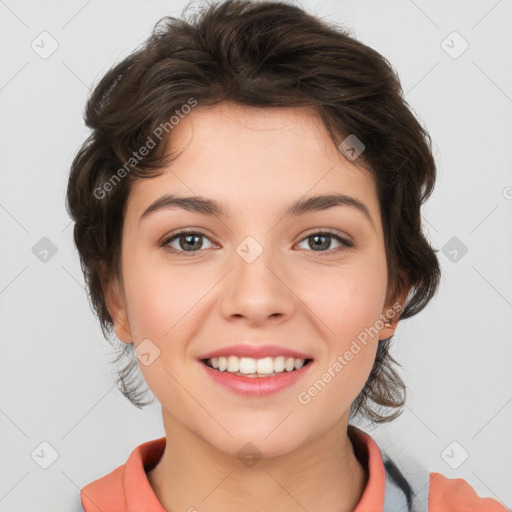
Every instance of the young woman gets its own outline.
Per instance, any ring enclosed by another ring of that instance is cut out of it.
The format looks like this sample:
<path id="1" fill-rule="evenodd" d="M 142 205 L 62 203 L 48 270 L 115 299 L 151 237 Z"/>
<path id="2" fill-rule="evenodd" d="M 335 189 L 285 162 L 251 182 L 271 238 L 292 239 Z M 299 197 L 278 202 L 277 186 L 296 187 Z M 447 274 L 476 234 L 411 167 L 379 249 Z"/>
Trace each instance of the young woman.
<path id="1" fill-rule="evenodd" d="M 348 422 L 356 414 L 375 422 L 390 421 L 400 413 L 406 391 L 388 351 L 398 321 L 420 313 L 436 292 L 440 274 L 437 257 L 422 233 L 420 207 L 433 190 L 436 172 L 428 135 L 404 103 L 397 75 L 382 55 L 298 7 L 284 3 L 235 0 L 208 6 L 190 20 L 164 18 L 143 46 L 109 71 L 96 87 L 87 104 L 86 123 L 93 131 L 72 163 L 67 200 L 75 226 L 74 235 L 92 302 L 106 336 L 114 331 L 131 360 L 119 375 L 119 388 L 138 408 L 145 404 L 133 376 L 139 368 L 148 386 L 161 405 L 166 437 L 138 445 L 125 464 L 81 489 L 81 502 L 86 511 L 311 511 L 320 512 L 437 511 L 505 511 L 497 501 L 479 497 L 467 482 L 418 469 L 416 481 L 409 481 L 368 435 Z"/>

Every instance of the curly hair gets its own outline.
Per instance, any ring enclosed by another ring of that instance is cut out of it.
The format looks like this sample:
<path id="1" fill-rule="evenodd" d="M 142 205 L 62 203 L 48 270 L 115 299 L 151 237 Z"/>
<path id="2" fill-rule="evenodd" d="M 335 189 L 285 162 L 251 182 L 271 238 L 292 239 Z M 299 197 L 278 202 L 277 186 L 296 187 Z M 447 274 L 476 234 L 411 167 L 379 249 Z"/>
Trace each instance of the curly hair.
<path id="1" fill-rule="evenodd" d="M 366 147 L 356 162 L 369 171 L 375 181 L 382 219 L 388 274 L 387 303 L 403 290 L 410 289 L 399 319 L 411 317 L 423 309 L 436 293 L 440 278 L 439 262 L 422 229 L 420 207 L 433 191 L 437 173 L 430 136 L 413 114 L 404 97 L 397 73 L 382 55 L 351 36 L 347 28 L 321 20 L 298 6 L 280 1 L 229 0 L 216 4 L 205 3 L 187 17 L 188 3 L 181 18 L 166 16 L 158 21 L 149 37 L 126 58 L 109 69 L 92 91 L 85 106 L 84 121 L 92 131 L 72 161 L 65 206 L 74 222 L 74 237 L 92 308 L 99 320 L 104 336 L 111 341 L 113 322 L 106 304 L 103 286 L 114 276 L 120 277 L 120 255 L 123 218 L 132 183 L 137 179 L 156 177 L 173 158 L 166 150 L 171 133 L 169 120 L 192 100 L 201 106 L 213 106 L 226 101 L 257 107 L 310 107 L 319 117 L 336 147 L 350 134 L 356 134 Z M 391 420 L 400 414 L 405 401 L 405 386 L 395 367 L 396 362 L 389 354 L 391 338 L 380 340 L 374 365 L 365 386 L 352 405 L 351 411 L 377 423 Z M 121 392 L 138 408 L 151 403 L 143 400 L 142 380 L 132 345 L 118 341 L 121 348 L 116 362 L 124 358 L 126 363 L 118 372 L 117 384 Z M 141 160 L 134 158 L 134 150 L 143 147 L 151 139 L 154 146 Z"/>

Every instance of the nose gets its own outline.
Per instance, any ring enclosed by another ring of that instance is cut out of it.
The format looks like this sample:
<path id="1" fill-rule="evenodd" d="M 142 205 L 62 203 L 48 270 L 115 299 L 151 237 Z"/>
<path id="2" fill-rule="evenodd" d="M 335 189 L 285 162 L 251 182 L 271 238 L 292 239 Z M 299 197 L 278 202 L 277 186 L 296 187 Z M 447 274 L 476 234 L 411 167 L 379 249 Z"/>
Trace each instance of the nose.
<path id="1" fill-rule="evenodd" d="M 252 261 L 244 256 L 243 251 L 234 252 L 232 261 L 233 267 L 226 277 L 222 282 L 221 299 L 221 313 L 227 320 L 244 319 L 250 326 L 260 326 L 269 321 L 275 322 L 279 320 L 284 321 L 292 315 L 297 305 L 298 298 L 293 291 L 293 280 L 282 263 L 269 249 L 265 249 Z"/>

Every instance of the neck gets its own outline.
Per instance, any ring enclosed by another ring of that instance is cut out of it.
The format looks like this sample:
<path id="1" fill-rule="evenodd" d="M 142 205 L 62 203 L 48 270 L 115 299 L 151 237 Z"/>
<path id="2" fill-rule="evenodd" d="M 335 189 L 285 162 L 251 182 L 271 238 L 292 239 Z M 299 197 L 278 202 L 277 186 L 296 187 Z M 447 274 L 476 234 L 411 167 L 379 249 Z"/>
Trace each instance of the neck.
<path id="1" fill-rule="evenodd" d="M 155 467 L 148 471 L 148 479 L 158 499 L 166 510 L 192 510 L 206 508 L 220 512 L 237 512 L 242 509 L 248 512 L 266 510 L 295 511 L 300 508 L 320 512 L 352 512 L 356 507 L 366 486 L 367 474 L 363 452 L 356 453 L 347 432 L 348 418 L 318 438 L 302 445 L 295 450 L 280 456 L 260 459 L 252 465 L 245 466 L 239 459 L 217 450 L 163 412 L 167 443 L 163 455 Z"/>

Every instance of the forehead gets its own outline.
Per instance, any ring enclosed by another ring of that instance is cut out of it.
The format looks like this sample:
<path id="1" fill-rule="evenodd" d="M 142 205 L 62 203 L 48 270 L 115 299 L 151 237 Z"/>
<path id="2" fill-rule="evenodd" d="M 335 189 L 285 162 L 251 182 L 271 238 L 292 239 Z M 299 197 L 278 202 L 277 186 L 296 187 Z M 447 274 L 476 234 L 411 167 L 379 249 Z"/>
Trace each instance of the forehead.
<path id="1" fill-rule="evenodd" d="M 140 215 L 149 204 L 165 193 L 170 193 L 189 196 L 196 195 L 215 198 L 222 203 L 227 215 L 239 215 L 241 211 L 261 216 L 263 211 L 282 209 L 283 205 L 308 195 L 332 193 L 342 193 L 358 199 L 366 204 L 374 219 L 379 219 L 376 191 L 373 178 L 367 170 L 346 159 L 334 144 L 318 116 L 310 108 L 259 108 L 223 103 L 212 107 L 196 107 L 175 124 L 169 134 L 167 150 L 179 155 L 158 177 L 145 180 L 136 180 L 128 200 L 128 212 Z"/>

